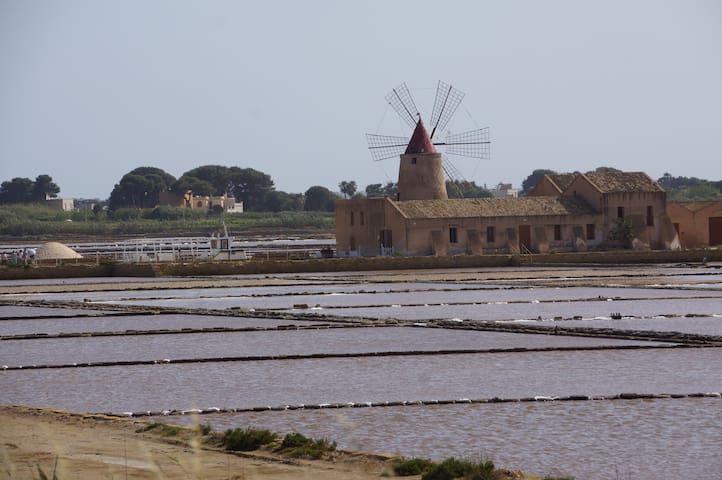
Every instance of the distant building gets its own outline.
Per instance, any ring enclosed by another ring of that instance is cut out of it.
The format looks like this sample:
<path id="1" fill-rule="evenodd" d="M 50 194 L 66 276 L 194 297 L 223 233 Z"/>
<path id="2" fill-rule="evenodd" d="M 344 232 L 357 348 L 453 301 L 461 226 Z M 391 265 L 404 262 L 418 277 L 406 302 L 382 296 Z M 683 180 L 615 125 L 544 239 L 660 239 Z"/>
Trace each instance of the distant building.
<path id="1" fill-rule="evenodd" d="M 693 248 L 722 245 L 722 201 L 694 201 L 692 202 L 670 202 L 667 206 L 667 210 L 676 231 L 679 236 L 680 243 L 682 248 Z"/>
<path id="2" fill-rule="evenodd" d="M 212 210 L 216 206 L 220 206 L 225 212 L 232 213 L 243 213 L 243 201 L 237 202 L 233 196 L 206 196 L 194 195 L 189 191 L 182 195 L 172 192 L 165 191 L 160 193 L 159 198 L 159 205 L 165 205 L 204 211 Z"/>
<path id="3" fill-rule="evenodd" d="M 455 255 L 462 254 L 584 251 L 588 249 L 619 248 L 621 243 L 611 235 L 620 218 L 631 225 L 631 247 L 638 249 L 663 249 L 678 248 L 678 237 L 666 211 L 666 192 L 645 173 L 612 171 L 545 176 L 527 197 L 517 198 L 509 195 L 499 198 L 448 199 L 439 155 L 434 149 L 420 120 L 400 161 L 397 197 L 339 200 L 336 204 L 336 240 L 338 256 L 417 255 Z"/>
<path id="4" fill-rule="evenodd" d="M 46 202 L 47 206 L 51 208 L 56 210 L 67 211 L 74 211 L 74 199 L 54 198 L 46 198 Z"/>
<path id="5" fill-rule="evenodd" d="M 513 188 L 512 184 L 506 183 L 500 183 L 493 189 L 488 190 L 494 198 L 505 198 L 510 197 L 514 198 L 518 197 L 519 189 Z"/>

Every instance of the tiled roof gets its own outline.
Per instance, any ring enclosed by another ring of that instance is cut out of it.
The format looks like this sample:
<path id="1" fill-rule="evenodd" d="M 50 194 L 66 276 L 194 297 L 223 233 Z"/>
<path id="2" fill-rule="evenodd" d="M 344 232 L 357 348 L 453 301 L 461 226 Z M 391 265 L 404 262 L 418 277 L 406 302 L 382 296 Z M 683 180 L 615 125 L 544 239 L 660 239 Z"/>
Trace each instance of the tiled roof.
<path id="1" fill-rule="evenodd" d="M 557 173 L 553 174 L 547 174 L 551 181 L 559 188 L 560 192 L 565 190 L 572 182 L 576 177 L 577 174 L 573 173 Z"/>
<path id="2" fill-rule="evenodd" d="M 654 181 L 646 174 L 642 172 L 624 172 L 607 170 L 603 171 L 590 172 L 583 175 L 603 193 L 624 192 L 657 192 L 664 191 L 661 186 Z"/>
<path id="3" fill-rule="evenodd" d="M 434 218 L 504 217 L 517 216 L 582 215 L 596 213 L 588 203 L 580 197 L 556 197 L 541 196 L 537 197 L 509 198 L 484 198 L 462 199 L 393 201 L 393 203 L 405 218 L 411 219 Z"/>

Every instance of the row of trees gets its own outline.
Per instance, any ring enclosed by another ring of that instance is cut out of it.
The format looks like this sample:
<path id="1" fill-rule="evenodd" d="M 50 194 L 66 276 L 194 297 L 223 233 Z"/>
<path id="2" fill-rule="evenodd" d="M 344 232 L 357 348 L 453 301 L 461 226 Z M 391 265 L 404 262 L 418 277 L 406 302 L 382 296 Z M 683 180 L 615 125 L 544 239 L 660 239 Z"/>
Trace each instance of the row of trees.
<path id="1" fill-rule="evenodd" d="M 52 177 L 45 174 L 36 176 L 35 182 L 29 178 L 17 177 L 9 181 L 5 181 L 0 184 L 0 204 L 23 203 L 35 203 L 44 201 L 47 198 L 55 198 L 60 191 L 59 186 L 53 182 Z"/>
<path id="2" fill-rule="evenodd" d="M 303 193 L 289 193 L 276 190 L 270 175 L 251 168 L 229 167 L 218 165 L 207 165 L 192 169 L 177 178 L 161 169 L 154 167 L 139 167 L 125 174 L 114 187 L 108 200 L 108 207 L 112 210 L 127 208 L 151 208 L 159 205 L 161 192 L 170 192 L 183 196 L 189 189 L 195 195 L 229 195 L 242 202 L 246 211 L 332 211 L 339 195 L 322 186 L 312 186 Z M 23 203 L 35 203 L 56 197 L 60 190 L 49 175 L 43 174 L 33 180 L 19 177 L 0 183 L 0 204 Z M 693 177 L 675 177 L 667 173 L 657 181 L 668 193 L 668 199 L 678 201 L 719 199 L 722 195 L 722 181 L 708 181 Z M 398 185 L 393 182 L 370 184 L 360 193 L 356 181 L 341 181 L 338 186 L 343 198 L 396 197 Z M 493 196 L 488 190 L 472 181 L 447 181 L 447 191 L 450 198 L 479 198 Z M 544 174 L 556 174 L 552 169 L 537 169 L 523 181 L 521 195 L 528 193 Z M 616 170 L 608 167 L 600 167 L 596 170 Z"/>

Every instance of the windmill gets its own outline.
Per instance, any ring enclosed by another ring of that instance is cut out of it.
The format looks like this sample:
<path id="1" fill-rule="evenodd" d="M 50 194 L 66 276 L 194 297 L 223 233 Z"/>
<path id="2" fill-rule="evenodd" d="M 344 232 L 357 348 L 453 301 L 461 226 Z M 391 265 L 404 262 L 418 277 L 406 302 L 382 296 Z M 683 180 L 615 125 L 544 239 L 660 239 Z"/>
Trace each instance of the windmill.
<path id="1" fill-rule="evenodd" d="M 454 183 L 464 179 L 449 160 L 442 157 L 435 147 L 443 147 L 444 154 L 448 154 L 481 159 L 489 159 L 489 127 L 456 134 L 448 133 L 443 141 L 433 141 L 436 133 L 445 129 L 464 97 L 464 93 L 439 80 L 430 121 L 431 135 L 428 134 L 414 101 L 405 83 L 393 89 L 385 98 L 403 121 L 414 130 L 410 138 L 403 137 L 366 134 L 368 147 L 374 161 L 400 156 L 401 160 L 399 171 L 399 200 L 448 198 L 445 183 L 446 176 Z"/>

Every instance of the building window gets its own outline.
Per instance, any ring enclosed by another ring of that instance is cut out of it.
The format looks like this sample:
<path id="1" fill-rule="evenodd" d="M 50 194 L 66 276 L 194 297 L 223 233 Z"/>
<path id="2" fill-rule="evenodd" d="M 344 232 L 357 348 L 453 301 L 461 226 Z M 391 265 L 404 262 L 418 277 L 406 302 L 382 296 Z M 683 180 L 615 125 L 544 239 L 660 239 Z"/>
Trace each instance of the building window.
<path id="1" fill-rule="evenodd" d="M 494 243 L 495 241 L 495 228 L 492 226 L 488 226 L 487 229 L 487 242 L 490 243 Z"/>
<path id="2" fill-rule="evenodd" d="M 411 162 L 411 164 L 415 165 L 417 163 L 417 159 L 416 157 L 412 157 Z"/>
<path id="3" fill-rule="evenodd" d="M 450 227 L 449 230 L 449 239 L 450 243 L 456 243 L 458 242 L 457 233 L 457 228 L 455 227 Z"/>
<path id="4" fill-rule="evenodd" d="M 197 203 L 197 207 L 200 208 L 203 206 L 202 201 L 198 201 Z"/>
<path id="5" fill-rule="evenodd" d="M 617 218 L 624 218 L 624 207 L 622 206 L 618 206 L 617 209 Z"/>
<path id="6" fill-rule="evenodd" d="M 562 239 L 561 226 L 562 225 L 554 225 L 554 239 L 555 241 L 559 241 Z"/>
<path id="7" fill-rule="evenodd" d="M 646 209 L 646 225 L 649 226 L 654 226 L 654 222 L 653 207 L 651 206 L 647 206 Z"/>
<path id="8" fill-rule="evenodd" d="M 362 210 L 360 213 L 360 225 L 362 225 L 362 227 L 365 223 L 364 213 Z"/>
<path id="9" fill-rule="evenodd" d="M 352 210 L 350 213 L 350 225 L 353 226 L 354 224 L 354 213 Z"/>
<path id="10" fill-rule="evenodd" d="M 595 225 L 593 224 L 587 224 L 586 227 L 586 239 L 591 240 L 595 239 Z"/>

